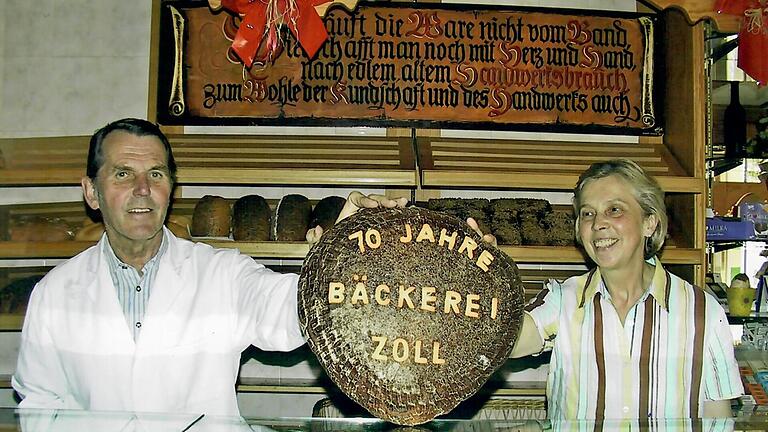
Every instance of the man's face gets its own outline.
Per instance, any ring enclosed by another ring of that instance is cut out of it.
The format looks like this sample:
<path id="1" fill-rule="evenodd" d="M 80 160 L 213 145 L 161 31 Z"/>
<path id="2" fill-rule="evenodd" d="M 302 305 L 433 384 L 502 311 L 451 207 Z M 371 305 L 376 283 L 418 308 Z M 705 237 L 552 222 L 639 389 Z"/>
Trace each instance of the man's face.
<path id="1" fill-rule="evenodd" d="M 113 247 L 134 247 L 153 240 L 161 233 L 169 203 L 172 186 L 166 153 L 162 142 L 155 136 L 137 136 L 124 131 L 114 131 L 105 137 L 102 148 L 103 162 L 97 174 L 95 183 L 88 178 L 84 178 L 82 184 L 87 203 L 90 207 L 101 211 L 106 231 Z"/>

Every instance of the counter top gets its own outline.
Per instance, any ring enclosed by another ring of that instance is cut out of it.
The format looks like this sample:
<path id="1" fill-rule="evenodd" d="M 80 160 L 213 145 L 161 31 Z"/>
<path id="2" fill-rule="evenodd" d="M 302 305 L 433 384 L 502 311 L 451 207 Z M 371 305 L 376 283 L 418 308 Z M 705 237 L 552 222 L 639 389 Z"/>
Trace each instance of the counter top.
<path id="1" fill-rule="evenodd" d="M 49 431 L 119 431 L 123 432 L 140 431 L 154 432 L 179 431 L 187 432 L 210 431 L 293 431 L 391 431 L 397 426 L 375 419 L 349 418 L 345 419 L 311 418 L 251 418 L 214 416 L 199 414 L 132 413 L 124 412 L 98 412 L 59 410 L 0 409 L 0 431 L 22 431 L 26 432 Z M 768 416 L 727 419 L 674 419 L 645 421 L 631 420 L 608 420 L 598 423 L 590 421 L 561 422 L 545 420 L 507 419 L 477 420 L 436 420 L 409 430 L 438 431 L 544 431 L 598 430 L 609 431 L 619 430 L 708 431 L 739 431 L 768 429 Z"/>

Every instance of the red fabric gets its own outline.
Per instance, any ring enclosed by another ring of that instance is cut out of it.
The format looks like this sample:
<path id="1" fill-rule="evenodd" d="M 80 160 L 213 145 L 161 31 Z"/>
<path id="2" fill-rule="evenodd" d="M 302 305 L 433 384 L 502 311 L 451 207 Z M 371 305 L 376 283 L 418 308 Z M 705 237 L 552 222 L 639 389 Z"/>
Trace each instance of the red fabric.
<path id="1" fill-rule="evenodd" d="M 768 81 L 768 7 L 746 10 L 739 36 L 739 45 L 738 66 L 746 73 L 762 85 L 765 85 Z"/>
<path id="2" fill-rule="evenodd" d="M 271 25 L 267 29 L 267 19 L 266 15 L 268 0 L 222 0 L 222 6 L 227 9 L 242 16 L 242 21 L 231 47 L 246 66 L 250 67 L 256 58 L 256 54 L 266 35 L 267 53 L 275 53 L 279 44 L 277 29 Z M 328 37 L 322 18 L 315 11 L 314 6 L 330 2 L 332 0 L 296 0 L 298 8 L 291 16 L 287 10 L 285 0 L 277 0 L 277 6 L 283 20 L 302 47 L 309 58 L 313 57 Z"/>
<path id="3" fill-rule="evenodd" d="M 715 4 L 715 10 L 719 13 L 743 16 L 739 36 L 738 67 L 762 85 L 768 83 L 768 5 L 763 6 L 759 0 L 717 0 Z"/>
<path id="4" fill-rule="evenodd" d="M 731 15 L 743 15 L 744 10 L 752 8 L 759 3 L 755 0 L 716 0 L 715 7 L 715 11 L 719 13 L 723 13 Z"/>

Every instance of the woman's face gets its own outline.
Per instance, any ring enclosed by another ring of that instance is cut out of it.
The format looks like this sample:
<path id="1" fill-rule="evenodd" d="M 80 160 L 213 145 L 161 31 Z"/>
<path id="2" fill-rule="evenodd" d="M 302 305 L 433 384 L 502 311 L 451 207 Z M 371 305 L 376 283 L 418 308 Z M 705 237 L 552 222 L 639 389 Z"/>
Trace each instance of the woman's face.
<path id="1" fill-rule="evenodd" d="M 610 176 L 588 181 L 582 190 L 581 206 L 579 210 L 579 220 L 578 233 L 585 250 L 593 261 L 603 270 L 619 270 L 633 263 L 644 261 L 644 250 L 645 238 L 653 233 L 657 224 L 657 219 L 654 215 L 646 216 L 634 196 L 632 186 L 619 175 Z"/>

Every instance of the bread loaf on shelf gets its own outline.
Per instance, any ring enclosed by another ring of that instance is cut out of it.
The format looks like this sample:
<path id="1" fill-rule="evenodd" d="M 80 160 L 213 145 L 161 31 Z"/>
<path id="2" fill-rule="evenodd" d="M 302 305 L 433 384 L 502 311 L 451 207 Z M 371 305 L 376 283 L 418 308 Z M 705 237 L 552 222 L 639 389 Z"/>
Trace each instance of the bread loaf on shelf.
<path id="1" fill-rule="evenodd" d="M 19 242 L 49 242 L 68 241 L 75 237 L 72 228 L 67 222 L 59 218 L 31 216 L 33 217 L 20 217 L 12 220 L 9 229 L 9 240 Z"/>
<path id="2" fill-rule="evenodd" d="M 573 218 L 570 211 L 554 210 L 548 200 L 531 198 L 501 198 L 488 201 L 483 199 L 441 198 L 427 201 L 427 208 L 448 213 L 463 220 L 472 216 L 478 223 L 482 232 L 494 234 L 501 245 L 533 245 L 538 246 L 551 245 L 562 246 L 574 244 L 573 223 Z"/>
<path id="3" fill-rule="evenodd" d="M 463 221 L 470 217 L 474 218 L 482 232 L 487 233 L 491 232 L 491 227 L 489 222 L 488 213 L 489 200 L 485 199 L 440 198 L 435 199 L 429 199 L 427 203 L 427 208 L 431 210 L 440 211 L 455 217 Z"/>
<path id="4" fill-rule="evenodd" d="M 344 198 L 337 196 L 330 196 L 322 199 L 316 204 L 312 212 L 311 220 L 309 224 L 309 228 L 313 228 L 320 225 L 324 231 L 329 230 L 335 223 L 346 201 Z"/>
<path id="5" fill-rule="evenodd" d="M 32 290 L 38 281 L 42 279 L 43 275 L 37 275 L 14 280 L 4 287 L 0 287 L 0 313 L 8 314 L 11 313 L 24 313 Z"/>
<path id="6" fill-rule="evenodd" d="M 279 241 L 305 241 L 307 231 L 309 226 L 312 210 L 311 202 L 304 195 L 293 194 L 284 196 L 279 202 L 275 212 L 273 227 L 273 239 Z"/>
<path id="7" fill-rule="evenodd" d="M 190 229 L 191 221 L 188 217 L 185 216 L 169 215 L 165 224 L 165 225 L 176 237 L 186 239 L 191 239 Z"/>
<path id="8" fill-rule="evenodd" d="M 104 232 L 104 227 L 103 223 L 99 222 L 93 222 L 89 219 L 88 219 L 75 235 L 75 241 L 99 241 Z"/>
<path id="9" fill-rule="evenodd" d="M 574 225 L 575 221 L 570 211 L 554 211 L 546 215 L 544 222 L 547 229 L 548 239 L 547 244 L 555 246 L 573 246 L 575 243 L 575 230 Z"/>
<path id="10" fill-rule="evenodd" d="M 534 213 L 523 213 L 519 215 L 520 226 L 520 230 L 522 237 L 522 245 L 529 245 L 542 246 L 547 245 L 548 240 L 548 236 L 547 232 L 544 228 L 538 215 Z"/>
<path id="11" fill-rule="evenodd" d="M 223 198 L 219 196 L 206 195 L 199 200 L 196 204 L 194 210 L 191 231 L 191 236 L 204 237 L 227 237 L 230 235 L 231 221 L 231 211 L 229 203 Z"/>
<path id="12" fill-rule="evenodd" d="M 512 199 L 495 199 L 490 201 L 489 208 L 491 228 L 491 233 L 495 235 L 499 244 L 512 245 L 522 245 L 522 235 L 518 215 L 519 212 L 517 206 Z"/>
<path id="13" fill-rule="evenodd" d="M 99 241 L 104 231 L 104 225 L 100 222 L 91 222 L 89 219 L 76 233 L 74 239 L 77 241 Z M 191 238 L 189 230 L 190 223 L 189 218 L 182 216 L 169 216 L 165 226 L 177 237 L 187 239 Z"/>
<path id="14" fill-rule="evenodd" d="M 235 202 L 233 206 L 233 219 L 232 228 L 234 241 L 266 241 L 270 240 L 271 222 L 271 210 L 266 200 L 262 197 L 258 195 L 248 195 L 242 197 Z"/>

